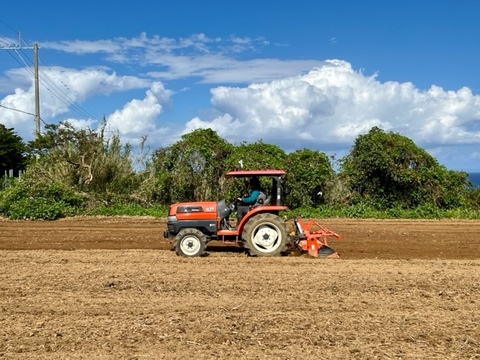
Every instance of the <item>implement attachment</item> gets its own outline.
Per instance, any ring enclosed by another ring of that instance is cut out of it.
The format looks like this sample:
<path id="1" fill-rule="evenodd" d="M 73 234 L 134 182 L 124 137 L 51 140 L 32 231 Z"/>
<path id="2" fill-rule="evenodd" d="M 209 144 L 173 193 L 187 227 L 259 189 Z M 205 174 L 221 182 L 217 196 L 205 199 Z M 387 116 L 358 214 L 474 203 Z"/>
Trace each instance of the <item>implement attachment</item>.
<path id="1" fill-rule="evenodd" d="M 291 235 L 291 240 L 296 247 L 301 251 L 305 252 L 314 257 L 338 258 L 339 254 L 332 249 L 328 244 L 328 237 L 334 237 L 339 240 L 342 238 L 338 234 L 318 224 L 315 220 L 311 219 L 306 223 L 301 220 L 303 219 L 294 218 L 295 229 L 295 233 Z"/>

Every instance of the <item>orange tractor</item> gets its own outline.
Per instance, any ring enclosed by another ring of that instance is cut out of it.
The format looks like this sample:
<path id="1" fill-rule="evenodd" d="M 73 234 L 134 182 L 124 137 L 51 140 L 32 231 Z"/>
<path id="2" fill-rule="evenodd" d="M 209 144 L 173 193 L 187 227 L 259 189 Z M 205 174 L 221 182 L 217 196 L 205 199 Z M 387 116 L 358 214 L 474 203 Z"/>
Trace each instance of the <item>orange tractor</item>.
<path id="1" fill-rule="evenodd" d="M 201 256 L 206 252 L 207 243 L 213 240 L 244 247 L 250 255 L 259 256 L 279 256 L 289 251 L 289 245 L 293 245 L 296 249 L 316 257 L 338 257 L 337 253 L 328 246 L 328 237 L 334 237 L 340 239 L 339 235 L 328 229 L 323 227 L 313 220 L 306 222 L 297 218 L 293 218 L 293 229 L 289 232 L 287 228 L 287 224 L 279 215 L 281 211 L 286 211 L 287 207 L 283 205 L 282 193 L 283 193 L 282 181 L 285 174 L 283 170 L 241 170 L 227 172 L 226 177 L 240 178 L 267 177 L 271 178 L 271 187 L 269 193 L 263 195 L 265 199 L 259 204 L 250 207 L 246 215 L 234 226 L 230 222 L 230 216 L 236 209 L 236 203 L 228 204 L 225 199 L 217 202 L 210 201 L 177 203 L 170 205 L 167 221 L 167 229 L 164 233 L 164 237 L 173 241 L 175 250 L 178 255 L 189 257 Z"/>

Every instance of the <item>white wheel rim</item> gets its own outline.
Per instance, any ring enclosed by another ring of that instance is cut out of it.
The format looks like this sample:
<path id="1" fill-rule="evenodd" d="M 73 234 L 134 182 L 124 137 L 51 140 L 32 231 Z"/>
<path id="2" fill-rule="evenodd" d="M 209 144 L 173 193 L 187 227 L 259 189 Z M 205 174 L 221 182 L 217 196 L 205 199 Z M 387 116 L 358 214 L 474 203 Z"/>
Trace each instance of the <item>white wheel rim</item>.
<path id="1" fill-rule="evenodd" d="M 196 237 L 192 236 L 188 236 L 181 240 L 180 247 L 183 253 L 187 255 L 193 255 L 197 253 L 200 249 L 201 244 L 199 239 Z"/>
<path id="2" fill-rule="evenodd" d="M 281 242 L 281 234 L 279 230 L 276 226 L 272 225 L 260 225 L 259 227 L 254 229 L 252 237 L 254 247 L 258 250 L 262 252 L 269 253 L 276 250 L 280 246 Z"/>

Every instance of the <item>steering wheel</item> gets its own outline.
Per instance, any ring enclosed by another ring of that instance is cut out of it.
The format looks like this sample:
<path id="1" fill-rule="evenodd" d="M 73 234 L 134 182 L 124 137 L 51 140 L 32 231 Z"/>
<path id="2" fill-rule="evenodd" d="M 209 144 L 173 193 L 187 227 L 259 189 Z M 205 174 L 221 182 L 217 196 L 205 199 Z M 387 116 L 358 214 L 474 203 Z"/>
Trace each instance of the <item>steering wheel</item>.
<path id="1" fill-rule="evenodd" d="M 237 198 L 236 198 L 229 200 L 228 206 L 231 210 L 232 212 L 236 211 L 237 208 L 239 204 L 239 202 Z"/>

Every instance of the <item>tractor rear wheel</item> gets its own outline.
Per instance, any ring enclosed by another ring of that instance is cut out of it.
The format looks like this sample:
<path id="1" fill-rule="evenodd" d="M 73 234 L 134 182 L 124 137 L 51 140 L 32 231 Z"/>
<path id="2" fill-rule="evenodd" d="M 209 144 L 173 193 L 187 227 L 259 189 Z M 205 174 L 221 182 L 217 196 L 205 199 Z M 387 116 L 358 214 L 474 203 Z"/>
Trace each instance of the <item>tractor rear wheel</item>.
<path id="1" fill-rule="evenodd" d="M 199 230 L 194 228 L 187 228 L 182 230 L 175 236 L 175 248 L 177 255 L 188 257 L 197 257 L 201 256 L 205 253 L 206 245 L 206 238 L 204 234 Z"/>
<path id="2" fill-rule="evenodd" d="M 287 235 L 287 231 L 285 223 L 279 216 L 268 213 L 264 213 L 252 217 L 246 224 L 242 234 L 242 238 L 244 241 L 244 245 L 249 251 L 251 255 L 262 256 L 279 256 L 282 252 L 286 251 L 286 247 L 288 240 Z"/>

